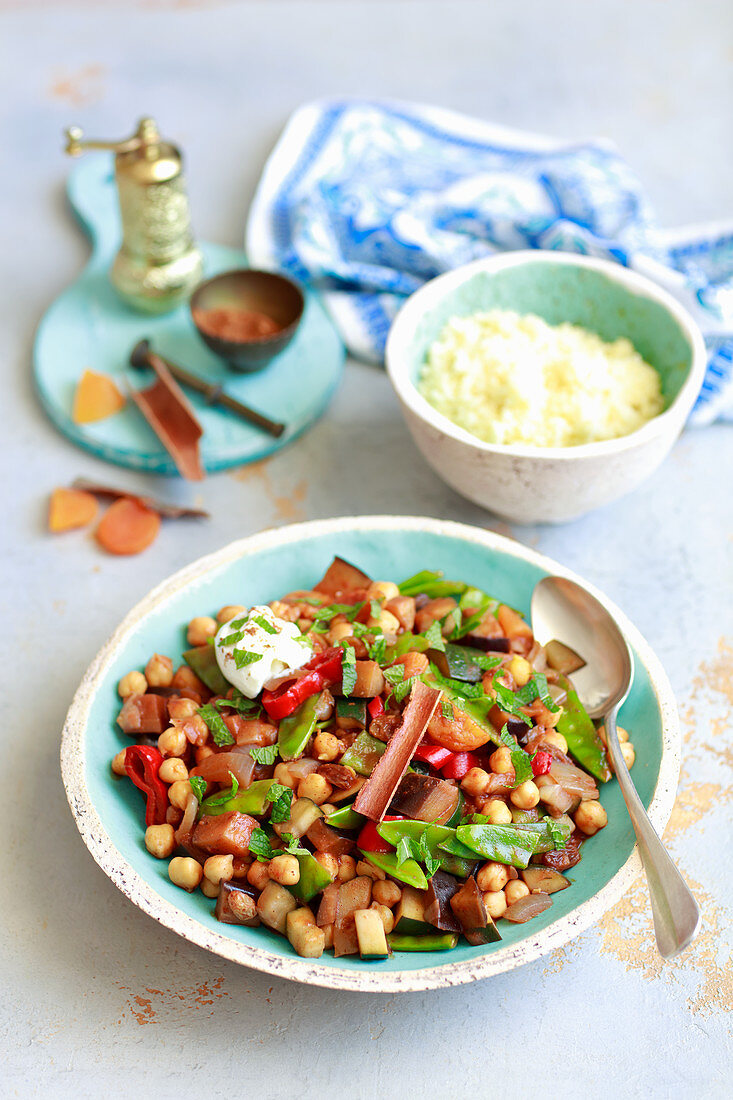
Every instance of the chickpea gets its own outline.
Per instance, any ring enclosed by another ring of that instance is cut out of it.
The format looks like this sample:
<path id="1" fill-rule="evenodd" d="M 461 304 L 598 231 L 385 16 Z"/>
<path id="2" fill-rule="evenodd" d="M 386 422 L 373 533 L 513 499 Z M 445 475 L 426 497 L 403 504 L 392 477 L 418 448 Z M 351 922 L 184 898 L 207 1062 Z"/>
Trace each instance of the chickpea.
<path id="1" fill-rule="evenodd" d="M 158 748 L 164 757 L 181 757 L 186 750 L 188 744 L 187 739 L 182 730 L 172 725 L 158 737 Z"/>
<path id="2" fill-rule="evenodd" d="M 390 908 L 373 900 L 370 906 L 370 908 L 378 912 L 384 928 L 385 934 L 392 932 L 394 927 L 394 917 Z"/>
<path id="3" fill-rule="evenodd" d="M 377 581 L 370 584 L 367 589 L 367 600 L 374 599 L 384 601 L 396 598 L 400 595 L 399 587 L 394 582 L 388 581 Z"/>
<path id="4" fill-rule="evenodd" d="M 509 876 L 506 866 L 497 862 L 489 861 L 481 867 L 476 877 L 476 882 L 479 888 L 483 892 L 495 893 L 504 889 L 509 880 Z"/>
<path id="5" fill-rule="evenodd" d="M 176 885 L 191 892 L 199 885 L 203 876 L 201 865 L 194 859 L 190 857 L 177 857 L 171 859 L 168 869 L 169 878 Z"/>
<path id="6" fill-rule="evenodd" d="M 513 821 L 511 811 L 504 801 L 498 799 L 490 800 L 483 808 L 482 813 L 489 818 L 489 823 L 494 825 L 511 824 Z"/>
<path id="7" fill-rule="evenodd" d="M 204 745 L 196 748 L 195 751 L 195 760 L 197 765 L 199 765 L 210 756 L 214 755 L 214 749 L 208 745 Z"/>
<path id="8" fill-rule="evenodd" d="M 375 881 L 386 879 L 386 875 L 384 871 L 367 860 L 359 860 L 356 865 L 356 876 L 366 876 L 370 877 Z"/>
<path id="9" fill-rule="evenodd" d="M 171 784 L 177 781 L 188 780 L 189 773 L 184 761 L 177 757 L 171 757 L 164 760 L 159 769 L 159 777 L 165 782 Z"/>
<path id="10" fill-rule="evenodd" d="M 335 645 L 340 641 L 344 639 L 353 636 L 354 632 L 354 627 L 352 623 L 348 622 L 338 622 L 333 624 L 328 635 L 330 643 Z"/>
<path id="11" fill-rule="evenodd" d="M 319 806 L 328 800 L 333 792 L 333 787 L 324 777 L 314 772 L 300 780 L 297 789 L 297 794 L 299 798 L 308 798 Z"/>
<path id="12" fill-rule="evenodd" d="M 180 810 L 185 810 L 188 802 L 193 793 L 189 781 L 177 780 L 168 789 L 168 796 L 170 804 Z"/>
<path id="13" fill-rule="evenodd" d="M 343 748 L 342 744 L 337 737 L 326 731 L 319 731 L 314 740 L 312 748 L 313 754 L 317 760 L 325 762 L 331 762 L 337 759 L 341 753 Z"/>
<path id="14" fill-rule="evenodd" d="M 220 609 L 216 616 L 217 622 L 221 625 L 234 619 L 244 614 L 247 609 L 241 605 L 226 605 Z"/>
<path id="15" fill-rule="evenodd" d="M 622 744 L 629 741 L 629 733 L 625 728 L 617 727 L 617 736 L 620 743 Z M 600 725 L 597 730 L 597 732 L 604 746 L 607 746 L 607 736 L 605 728 L 605 725 Z"/>
<path id="16" fill-rule="evenodd" d="M 576 827 L 588 836 L 594 835 L 607 825 L 608 820 L 606 812 L 599 802 L 595 800 L 582 801 L 574 815 L 574 820 Z"/>
<path id="17" fill-rule="evenodd" d="M 356 862 L 351 856 L 343 855 L 338 858 L 338 871 L 337 878 L 339 882 L 344 883 L 349 881 L 356 877 Z"/>
<path id="18" fill-rule="evenodd" d="M 169 716 L 172 721 L 183 721 L 196 715 L 198 709 L 198 705 L 194 700 L 186 698 L 171 698 L 168 703 L 168 710 Z"/>
<path id="19" fill-rule="evenodd" d="M 564 736 L 555 730 L 549 730 L 543 735 L 541 745 L 552 745 L 567 755 L 568 749 L 567 741 Z"/>
<path id="20" fill-rule="evenodd" d="M 125 767 L 125 759 L 126 749 L 122 749 L 112 758 L 111 765 L 113 773 L 119 776 L 127 775 Z"/>
<path id="21" fill-rule="evenodd" d="M 149 825 L 145 832 L 145 845 L 149 853 L 159 859 L 169 858 L 175 850 L 176 846 L 174 830 L 171 824 Z"/>
<path id="22" fill-rule="evenodd" d="M 154 653 L 145 666 L 145 675 L 148 685 L 152 687 L 170 687 L 173 677 L 173 662 L 169 657 Z"/>
<path id="23" fill-rule="evenodd" d="M 205 878 L 213 884 L 219 884 L 223 881 L 230 881 L 233 877 L 233 856 L 230 854 L 226 855 L 218 855 L 210 856 L 205 862 L 203 868 Z"/>
<path id="24" fill-rule="evenodd" d="M 383 608 L 378 617 L 370 616 L 366 626 L 373 628 L 378 627 L 385 635 L 396 635 L 400 629 L 400 625 L 399 621 L 393 613 Z"/>
<path id="25" fill-rule="evenodd" d="M 147 690 L 148 684 L 143 673 L 135 670 L 129 672 L 121 678 L 118 684 L 118 692 L 121 698 L 125 698 L 131 694 L 144 694 Z"/>
<path id="26" fill-rule="evenodd" d="M 635 761 L 635 750 L 633 745 L 631 742 L 621 743 L 621 751 L 625 762 L 628 769 L 631 769 Z"/>
<path id="27" fill-rule="evenodd" d="M 293 776 L 285 763 L 280 763 L 275 766 L 273 777 L 275 781 L 294 790 L 299 785 L 299 780 Z"/>
<path id="28" fill-rule="evenodd" d="M 201 880 L 200 885 L 200 889 L 205 896 L 209 898 L 216 898 L 219 896 L 221 889 L 220 883 L 211 882 L 205 875 Z"/>
<path id="29" fill-rule="evenodd" d="M 540 793 L 538 787 L 531 779 L 520 785 L 510 792 L 509 798 L 513 805 L 519 809 L 526 810 L 534 808 L 540 802 Z"/>
<path id="30" fill-rule="evenodd" d="M 268 865 L 259 861 L 255 861 L 249 867 L 246 877 L 248 882 L 256 889 L 261 891 L 265 888 L 270 880 L 268 869 Z"/>
<path id="31" fill-rule="evenodd" d="M 494 892 L 485 892 L 483 895 L 483 901 L 488 915 L 494 920 L 501 918 L 504 914 L 508 906 L 504 889 Z"/>
<path id="32" fill-rule="evenodd" d="M 189 622 L 187 630 L 187 641 L 190 646 L 195 647 L 201 646 L 207 644 L 208 638 L 213 636 L 217 633 L 218 627 L 216 620 L 209 616 L 199 616 L 194 618 Z"/>
<path id="33" fill-rule="evenodd" d="M 528 887 L 523 881 L 517 879 L 509 882 L 504 891 L 507 907 L 523 897 L 529 895 L 530 891 Z"/>
<path id="34" fill-rule="evenodd" d="M 314 858 L 327 872 L 330 876 L 332 881 L 336 879 L 339 870 L 337 858 L 331 854 L 323 852 L 315 852 Z"/>
<path id="35" fill-rule="evenodd" d="M 490 782 L 490 775 L 483 768 L 475 767 L 469 770 L 461 782 L 461 788 L 472 797 L 476 797 L 484 794 Z"/>
<path id="36" fill-rule="evenodd" d="M 521 656 L 514 656 L 508 664 L 508 669 L 514 679 L 517 687 L 522 687 L 527 684 L 532 675 L 533 670 L 530 662 Z"/>
<path id="37" fill-rule="evenodd" d="M 402 893 L 401 889 L 393 882 L 387 879 L 374 882 L 372 892 L 372 896 L 375 902 L 387 907 L 392 908 L 398 904 L 401 899 Z"/>
<path id="38" fill-rule="evenodd" d="M 300 866 L 296 857 L 289 854 L 284 854 L 275 857 L 269 861 L 267 868 L 270 879 L 284 886 L 291 886 L 297 884 L 300 878 Z"/>
<path id="39" fill-rule="evenodd" d="M 489 764 L 493 772 L 499 774 L 508 774 L 514 771 L 511 759 L 511 752 L 509 748 L 505 746 L 501 746 L 493 752 L 489 758 Z"/>

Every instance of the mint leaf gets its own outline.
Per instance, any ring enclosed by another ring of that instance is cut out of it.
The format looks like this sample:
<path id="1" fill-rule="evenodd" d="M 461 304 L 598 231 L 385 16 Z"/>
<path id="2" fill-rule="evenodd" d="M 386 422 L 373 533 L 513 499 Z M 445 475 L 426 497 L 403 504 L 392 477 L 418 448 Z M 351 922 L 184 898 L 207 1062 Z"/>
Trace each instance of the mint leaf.
<path id="1" fill-rule="evenodd" d="M 239 630 L 221 639 L 220 645 L 231 645 L 233 646 L 240 642 L 245 635 L 243 630 Z"/>
<path id="2" fill-rule="evenodd" d="M 448 691 L 452 694 L 468 700 L 482 698 L 484 694 L 481 684 L 466 683 L 444 676 L 432 661 L 430 667 L 433 675 L 438 685 Z"/>
<path id="3" fill-rule="evenodd" d="M 508 726 L 509 725 L 505 724 L 499 734 L 500 739 L 503 745 L 514 751 L 517 747 L 517 741 L 515 737 L 509 733 Z"/>
<path id="4" fill-rule="evenodd" d="M 515 700 L 524 705 L 528 705 L 538 699 L 553 713 L 560 709 L 553 699 L 549 692 L 546 675 L 542 673 L 534 673 L 527 683 L 514 693 Z"/>
<path id="5" fill-rule="evenodd" d="M 344 695 L 349 696 L 355 688 L 357 680 L 356 661 L 356 654 L 354 648 L 344 642 L 343 647 L 342 672 L 342 691 Z"/>
<path id="6" fill-rule="evenodd" d="M 550 833 L 554 846 L 555 850 L 564 850 L 566 847 L 567 839 L 565 831 L 558 822 L 549 817 L 544 819 Z"/>
<path id="7" fill-rule="evenodd" d="M 393 697 L 396 702 L 401 702 L 406 696 L 410 694 L 414 683 L 419 676 L 415 675 L 403 681 L 395 686 L 393 692 Z"/>
<path id="8" fill-rule="evenodd" d="M 420 858 L 424 865 L 426 870 L 426 877 L 431 878 L 439 868 L 440 864 L 440 860 L 435 858 L 430 851 L 427 840 L 427 827 L 421 835 L 419 844 Z"/>
<path id="9" fill-rule="evenodd" d="M 431 625 L 428 630 L 424 633 L 424 637 L 427 643 L 429 648 L 445 652 L 445 641 L 442 635 L 440 623 L 436 620 Z"/>
<path id="10" fill-rule="evenodd" d="M 249 842 L 249 852 L 256 856 L 257 860 L 261 862 L 269 862 L 275 853 L 266 834 L 263 830 L 258 828 L 252 832 Z"/>
<path id="11" fill-rule="evenodd" d="M 442 716 L 450 721 L 454 720 L 455 716 L 453 705 L 448 700 L 443 697 L 441 700 L 441 710 Z"/>
<path id="12" fill-rule="evenodd" d="M 231 789 L 227 791 L 221 792 L 216 796 L 209 799 L 207 805 L 211 807 L 216 806 L 223 805 L 236 796 L 239 789 L 239 782 L 230 770 L 229 775 L 232 781 Z"/>
<path id="13" fill-rule="evenodd" d="M 270 820 L 273 824 L 285 821 L 289 818 L 294 793 L 292 789 L 277 782 L 273 782 L 268 790 L 267 799 L 271 804 Z"/>
<path id="14" fill-rule="evenodd" d="M 370 617 L 378 620 L 381 615 L 382 611 L 382 606 L 380 601 L 376 599 L 370 599 Z"/>
<path id="15" fill-rule="evenodd" d="M 198 709 L 197 714 L 204 720 L 212 735 L 213 740 L 218 747 L 235 743 L 235 738 L 229 730 L 222 716 L 212 704 L 208 703 Z"/>
<path id="16" fill-rule="evenodd" d="M 405 674 L 405 666 L 401 664 L 397 665 L 394 665 L 383 670 L 383 674 L 385 678 L 390 684 L 395 685 L 399 684 L 404 680 Z"/>
<path id="17" fill-rule="evenodd" d="M 471 659 L 478 667 L 484 671 L 489 671 L 501 664 L 502 657 L 497 655 L 491 655 L 477 651 L 471 653 Z"/>
<path id="18" fill-rule="evenodd" d="M 264 631 L 268 634 L 272 635 L 278 633 L 278 628 L 271 623 L 262 615 L 250 616 L 250 621 L 255 623 Z"/>
<path id="19" fill-rule="evenodd" d="M 261 704 L 255 700 L 246 698 L 237 688 L 233 688 L 231 699 L 224 698 L 220 698 L 214 701 L 213 705 L 220 710 L 225 707 L 231 708 L 246 717 L 258 717 L 262 709 Z"/>
<path id="20" fill-rule="evenodd" d="M 367 643 L 367 648 L 370 659 L 373 660 L 381 666 L 386 660 L 386 640 L 382 634 L 374 639 L 372 643 Z"/>
<path id="21" fill-rule="evenodd" d="M 200 776 L 190 776 L 189 781 L 190 785 L 200 805 L 205 797 L 207 784 L 206 780 Z"/>
<path id="22" fill-rule="evenodd" d="M 532 779 L 533 775 L 531 764 L 531 757 L 522 748 L 518 748 L 511 752 L 511 761 L 515 771 L 515 777 L 514 788 L 529 780 Z"/>
<path id="23" fill-rule="evenodd" d="M 282 833 L 281 840 L 285 841 L 285 851 L 291 854 L 299 854 L 297 853 L 309 854 L 306 849 L 301 846 L 298 838 L 288 833 Z"/>
<path id="24" fill-rule="evenodd" d="M 412 858 L 415 859 L 420 859 L 420 849 L 418 844 L 410 837 L 404 836 L 399 842 L 396 849 L 396 857 L 398 867 L 408 859 Z"/>
<path id="25" fill-rule="evenodd" d="M 256 763 L 269 766 L 274 764 L 278 754 L 278 746 L 276 744 L 268 746 L 251 746 L 249 749 L 249 755 L 253 758 Z"/>
<path id="26" fill-rule="evenodd" d="M 235 648 L 232 652 L 236 668 L 239 669 L 256 662 L 262 659 L 262 654 L 250 651 Z"/>

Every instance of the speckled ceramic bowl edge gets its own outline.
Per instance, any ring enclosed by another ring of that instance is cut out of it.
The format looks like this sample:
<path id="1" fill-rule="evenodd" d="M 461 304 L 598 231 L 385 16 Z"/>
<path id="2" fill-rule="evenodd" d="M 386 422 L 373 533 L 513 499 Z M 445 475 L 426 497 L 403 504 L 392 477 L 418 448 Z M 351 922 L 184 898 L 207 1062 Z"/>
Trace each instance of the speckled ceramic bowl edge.
<path id="1" fill-rule="evenodd" d="M 84 843 L 101 869 L 136 906 L 178 935 L 226 959 L 278 977 L 330 988 L 373 993 L 407 992 L 455 986 L 495 975 L 532 961 L 565 944 L 593 924 L 616 903 L 642 868 L 637 849 L 599 892 L 566 916 L 519 944 L 461 963 L 447 963 L 423 969 L 379 974 L 378 969 L 350 970 L 326 967 L 312 960 L 278 955 L 264 948 L 239 943 L 208 929 L 163 899 L 126 861 L 103 826 L 89 792 L 85 779 L 84 736 L 91 705 L 102 677 L 129 636 L 156 606 L 217 568 L 249 555 L 318 535 L 337 534 L 347 523 L 352 530 L 428 532 L 458 538 L 523 559 L 550 573 L 561 574 L 585 586 L 607 607 L 642 660 L 650 676 L 661 714 L 663 741 L 659 773 L 649 808 L 650 819 L 660 834 L 669 819 L 678 783 L 680 764 L 680 735 L 676 704 L 666 674 L 647 642 L 619 608 L 581 577 L 550 559 L 504 537 L 459 523 L 422 517 L 370 516 L 307 522 L 249 536 L 196 561 L 161 583 L 131 610 L 89 666 L 69 708 L 62 735 L 61 770 L 69 804 Z"/>

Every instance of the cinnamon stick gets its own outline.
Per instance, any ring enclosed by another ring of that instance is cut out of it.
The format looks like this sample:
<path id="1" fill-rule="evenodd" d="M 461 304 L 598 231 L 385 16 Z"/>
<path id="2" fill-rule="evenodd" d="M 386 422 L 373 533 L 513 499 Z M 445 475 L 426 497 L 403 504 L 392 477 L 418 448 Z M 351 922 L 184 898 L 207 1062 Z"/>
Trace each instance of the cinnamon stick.
<path id="1" fill-rule="evenodd" d="M 179 518 L 186 517 L 209 518 L 210 514 L 204 510 L 170 504 L 160 501 L 155 498 L 129 490 L 98 484 L 84 478 L 76 478 L 72 484 L 72 488 L 88 492 L 96 496 L 109 497 L 116 499 L 125 497 L 136 500 L 146 507 L 165 518 Z"/>
<path id="2" fill-rule="evenodd" d="M 413 686 L 408 704 L 403 713 L 401 725 L 393 735 L 370 777 L 361 789 L 354 803 L 354 810 L 375 821 L 381 821 L 408 767 L 416 749 L 438 705 L 441 693 L 418 680 Z"/>
<path id="3" fill-rule="evenodd" d="M 192 407 L 160 356 L 150 351 L 147 362 L 157 376 L 156 383 L 141 391 L 131 387 L 131 397 L 142 413 L 172 458 L 180 474 L 188 480 L 201 480 L 205 477 L 199 454 L 199 440 L 203 433 L 203 429 L 195 415 Z"/>

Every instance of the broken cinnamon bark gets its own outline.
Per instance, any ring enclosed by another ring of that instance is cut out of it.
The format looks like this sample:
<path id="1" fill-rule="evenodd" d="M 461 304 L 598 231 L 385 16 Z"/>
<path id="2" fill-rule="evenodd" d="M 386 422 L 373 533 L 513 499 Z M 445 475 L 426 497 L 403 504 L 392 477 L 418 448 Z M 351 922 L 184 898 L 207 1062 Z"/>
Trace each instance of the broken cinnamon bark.
<path id="1" fill-rule="evenodd" d="M 416 749 L 438 705 L 441 692 L 417 680 L 413 686 L 408 704 L 403 713 L 401 725 L 391 738 L 384 753 L 380 758 L 371 775 L 360 791 L 354 803 L 354 810 L 375 821 L 381 821 L 408 767 Z"/>
<path id="2" fill-rule="evenodd" d="M 155 372 L 157 379 L 154 384 L 146 389 L 138 390 L 131 386 L 130 394 L 132 398 L 173 460 L 180 474 L 188 480 L 202 480 L 205 475 L 200 461 L 199 442 L 203 430 L 190 404 L 160 356 L 150 352 L 147 363 Z"/>
<path id="3" fill-rule="evenodd" d="M 136 500 L 144 506 L 166 518 L 181 518 L 185 517 L 210 518 L 210 514 L 203 510 L 169 504 L 148 496 L 129 490 L 95 483 L 82 477 L 75 479 L 72 485 L 73 489 L 85 491 L 97 496 L 115 498 L 113 499 L 128 498 Z"/>

